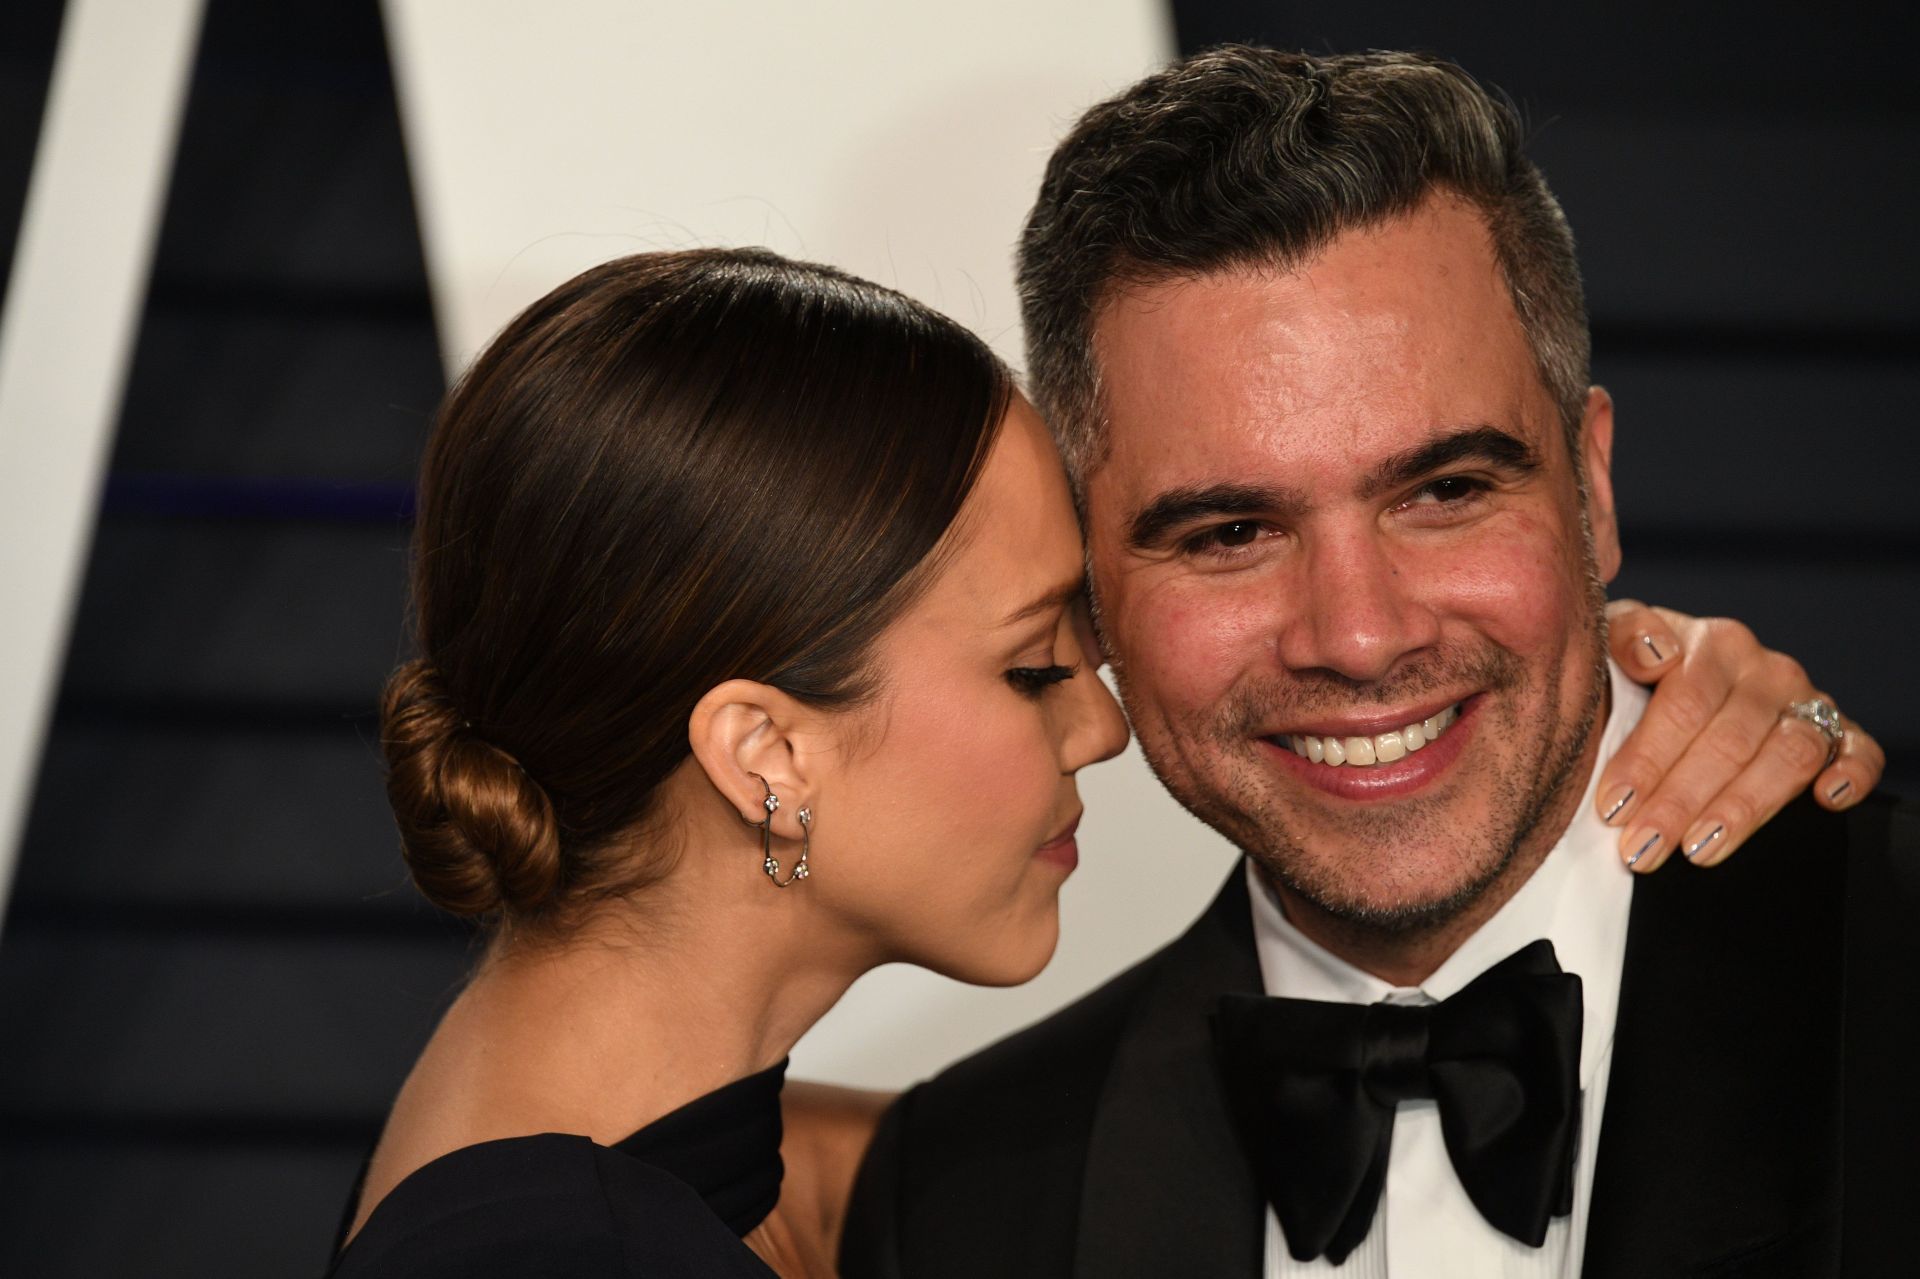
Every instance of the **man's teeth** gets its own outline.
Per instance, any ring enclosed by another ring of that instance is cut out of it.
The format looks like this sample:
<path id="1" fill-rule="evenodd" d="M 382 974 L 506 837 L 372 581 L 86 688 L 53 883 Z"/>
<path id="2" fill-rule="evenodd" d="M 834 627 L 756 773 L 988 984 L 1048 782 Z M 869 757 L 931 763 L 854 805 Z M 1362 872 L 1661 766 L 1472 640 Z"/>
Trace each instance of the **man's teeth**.
<path id="1" fill-rule="evenodd" d="M 1421 721 L 1371 737 L 1324 737 L 1296 734 L 1279 739 L 1296 754 L 1313 762 L 1336 766 L 1366 766 L 1396 762 L 1439 737 L 1459 716 L 1459 707 L 1455 705 Z"/>

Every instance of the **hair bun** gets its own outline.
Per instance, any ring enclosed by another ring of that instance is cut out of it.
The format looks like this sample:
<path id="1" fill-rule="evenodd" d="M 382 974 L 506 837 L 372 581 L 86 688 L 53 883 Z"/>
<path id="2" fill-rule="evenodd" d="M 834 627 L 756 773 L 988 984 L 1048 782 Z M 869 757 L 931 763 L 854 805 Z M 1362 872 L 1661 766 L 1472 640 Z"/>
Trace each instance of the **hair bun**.
<path id="1" fill-rule="evenodd" d="M 552 801 L 511 755 L 475 734 L 445 692 L 436 669 L 418 659 L 401 667 L 388 681 L 381 705 L 382 743 L 388 767 L 387 792 L 399 826 L 405 857 L 416 885 L 436 906 L 462 916 L 481 916 L 504 910 L 519 914 L 534 913 L 551 897 L 560 877 L 559 838 Z"/>

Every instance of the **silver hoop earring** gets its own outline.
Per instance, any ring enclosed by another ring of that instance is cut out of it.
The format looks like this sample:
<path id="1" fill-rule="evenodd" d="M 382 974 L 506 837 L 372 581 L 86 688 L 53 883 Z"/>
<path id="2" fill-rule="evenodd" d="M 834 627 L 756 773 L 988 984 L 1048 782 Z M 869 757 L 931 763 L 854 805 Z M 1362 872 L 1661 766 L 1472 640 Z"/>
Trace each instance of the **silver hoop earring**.
<path id="1" fill-rule="evenodd" d="M 762 782 L 767 794 L 762 802 L 767 816 L 757 824 L 760 829 L 763 859 L 762 870 L 776 887 L 785 888 L 809 877 L 808 859 L 810 851 L 810 808 L 804 807 L 795 814 L 802 830 L 802 847 L 792 872 L 783 880 L 780 876 L 781 865 L 778 859 L 773 856 L 771 822 L 773 814 L 780 808 L 780 801 L 764 778 L 757 774 L 750 774 Z"/>

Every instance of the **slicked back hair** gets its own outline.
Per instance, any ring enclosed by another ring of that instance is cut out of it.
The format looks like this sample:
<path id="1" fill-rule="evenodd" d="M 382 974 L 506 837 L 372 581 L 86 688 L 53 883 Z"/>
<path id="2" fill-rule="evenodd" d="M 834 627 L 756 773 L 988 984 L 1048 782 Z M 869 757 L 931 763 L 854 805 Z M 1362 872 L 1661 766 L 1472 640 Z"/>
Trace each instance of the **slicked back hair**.
<path id="1" fill-rule="evenodd" d="M 1012 390 L 1010 373 L 978 338 L 914 300 L 835 270 L 745 248 L 631 255 L 593 268 L 556 288 L 509 323 L 448 395 L 423 458 L 412 581 L 418 655 L 389 679 L 381 716 L 389 793 L 414 881 L 437 906 L 533 937 L 562 935 L 594 903 L 641 889 L 669 871 L 678 849 L 653 833 L 667 781 L 689 755 L 688 718 L 706 691 L 734 677 L 764 682 L 819 708 L 859 706 L 884 687 L 873 653 L 884 629 L 924 591 L 956 543 L 948 537 L 996 439 Z"/>
<path id="2" fill-rule="evenodd" d="M 1480 210 L 1540 375 L 1558 409 L 1577 470 L 1590 347 L 1585 302 L 1570 229 L 1539 171 L 1525 156 L 1517 109 L 1451 62 L 1420 53 L 1384 52 L 1323 56 L 1225 45 L 1177 62 L 1088 111 L 1052 155 L 1020 243 L 1018 273 L 1032 392 L 1066 459 L 1077 493 L 1106 457 L 1106 423 L 1093 340 L 1097 316 L 1114 289 L 1249 267 L 1291 271 L 1304 266 L 1339 235 L 1408 214 L 1433 192 L 1453 193 Z"/>

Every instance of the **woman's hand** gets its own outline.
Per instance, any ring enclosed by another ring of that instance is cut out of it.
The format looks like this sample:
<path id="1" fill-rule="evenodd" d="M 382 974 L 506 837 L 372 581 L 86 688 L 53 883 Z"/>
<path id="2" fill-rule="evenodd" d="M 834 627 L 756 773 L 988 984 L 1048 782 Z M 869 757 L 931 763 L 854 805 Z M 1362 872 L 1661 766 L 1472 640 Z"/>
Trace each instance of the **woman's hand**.
<path id="1" fill-rule="evenodd" d="M 1621 830 L 1620 853 L 1637 872 L 1656 870 L 1677 847 L 1698 865 L 1716 865 L 1813 781 L 1818 804 L 1835 811 L 1851 806 L 1879 783 L 1886 758 L 1877 742 L 1849 718 L 1840 753 L 1828 765 L 1829 743 L 1819 728 L 1782 713 L 1789 704 L 1818 695 L 1802 667 L 1789 656 L 1763 647 L 1745 625 L 1727 618 L 1702 619 L 1622 599 L 1609 604 L 1611 656 L 1635 680 L 1656 685 L 1645 717 L 1603 772 L 1595 798 L 1602 819 Z"/>

